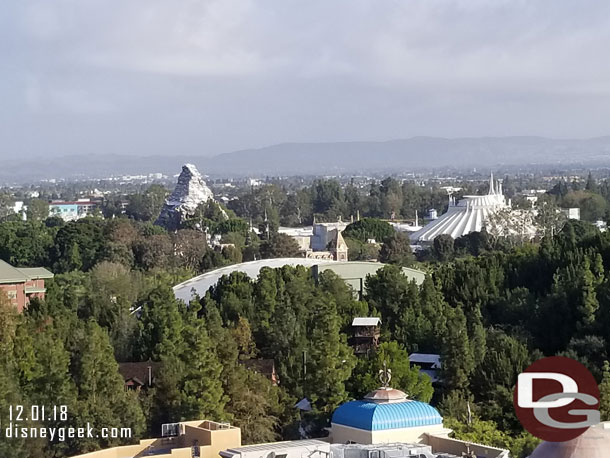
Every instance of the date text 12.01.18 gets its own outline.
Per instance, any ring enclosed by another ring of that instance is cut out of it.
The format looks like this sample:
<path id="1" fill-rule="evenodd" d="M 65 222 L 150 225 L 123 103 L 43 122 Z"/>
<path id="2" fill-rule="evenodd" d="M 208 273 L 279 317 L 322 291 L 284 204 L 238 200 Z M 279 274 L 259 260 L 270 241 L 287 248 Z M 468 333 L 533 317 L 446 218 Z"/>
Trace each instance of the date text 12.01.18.
<path id="1" fill-rule="evenodd" d="M 11 405 L 9 408 L 9 420 L 12 422 L 37 421 L 66 421 L 68 417 L 68 408 L 66 405 L 52 406 L 43 406 L 33 405 L 28 408 L 21 405 Z"/>

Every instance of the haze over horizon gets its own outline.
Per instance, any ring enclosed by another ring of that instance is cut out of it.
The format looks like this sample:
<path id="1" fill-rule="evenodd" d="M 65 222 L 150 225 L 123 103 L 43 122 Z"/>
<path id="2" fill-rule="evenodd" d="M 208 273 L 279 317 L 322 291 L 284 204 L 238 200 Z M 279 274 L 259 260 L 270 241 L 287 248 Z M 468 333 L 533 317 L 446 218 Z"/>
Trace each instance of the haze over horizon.
<path id="1" fill-rule="evenodd" d="M 336 2 L 272 0 L 263 3 L 250 0 L 139 0 L 127 2 L 56 0 L 8 1 L 0 18 L 0 97 L 0 158 L 60 157 L 73 155 L 206 156 L 290 142 L 381 141 L 419 136 L 474 137 L 535 135 L 556 138 L 586 138 L 610 135 L 610 61 L 604 58 L 610 35 L 610 3 L 597 0 L 588 3 L 543 1 L 533 3 L 522 0 L 417 0 L 406 2 L 383 0 L 340 0 Z"/>

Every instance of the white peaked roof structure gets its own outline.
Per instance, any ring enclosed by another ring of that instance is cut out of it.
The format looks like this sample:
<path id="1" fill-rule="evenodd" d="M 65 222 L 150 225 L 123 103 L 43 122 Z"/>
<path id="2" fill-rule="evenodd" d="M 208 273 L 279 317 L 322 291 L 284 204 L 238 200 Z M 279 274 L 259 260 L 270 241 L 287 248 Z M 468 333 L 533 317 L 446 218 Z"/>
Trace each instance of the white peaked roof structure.
<path id="1" fill-rule="evenodd" d="M 357 317 L 353 319 L 352 326 L 366 326 L 364 327 L 373 326 L 377 326 L 381 323 L 381 319 L 377 317 Z"/>
<path id="2" fill-rule="evenodd" d="M 450 235 L 454 239 L 476 231 L 481 231 L 491 215 L 502 209 L 510 208 L 502 192 L 502 182 L 494 182 L 493 173 L 490 179 L 489 191 L 487 195 L 473 195 L 465 196 L 457 202 L 450 196 L 449 206 L 447 212 L 421 229 L 411 235 L 411 240 L 416 243 L 430 243 L 438 236 L 442 234 Z"/>

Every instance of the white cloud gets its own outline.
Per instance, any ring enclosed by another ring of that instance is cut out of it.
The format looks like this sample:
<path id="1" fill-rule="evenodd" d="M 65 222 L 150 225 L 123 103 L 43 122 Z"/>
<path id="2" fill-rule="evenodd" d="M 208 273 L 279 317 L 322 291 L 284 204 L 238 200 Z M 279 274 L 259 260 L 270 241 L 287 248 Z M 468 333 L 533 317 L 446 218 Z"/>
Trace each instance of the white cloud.
<path id="1" fill-rule="evenodd" d="M 35 121 L 33 113 L 66 115 L 69 120 L 57 117 L 53 139 L 40 138 L 39 152 L 73 128 L 74 123 L 88 123 L 89 137 L 106 134 L 100 121 L 89 123 L 88 114 L 102 115 L 108 124 L 126 126 L 117 142 L 131 152 L 143 147 L 141 136 L 151 124 L 159 127 L 145 146 L 167 144 L 216 152 L 289 140 L 378 139 L 422 134 L 441 135 L 536 134 L 566 136 L 585 136 L 609 133 L 605 121 L 610 114 L 610 61 L 606 57 L 610 34 L 610 1 L 592 0 L 585 4 L 571 0 L 300 0 L 11 0 L 0 18 L 0 94 L 6 102 L 0 108 L 0 117 L 12 123 L 10 139 L 17 148 Z"/>

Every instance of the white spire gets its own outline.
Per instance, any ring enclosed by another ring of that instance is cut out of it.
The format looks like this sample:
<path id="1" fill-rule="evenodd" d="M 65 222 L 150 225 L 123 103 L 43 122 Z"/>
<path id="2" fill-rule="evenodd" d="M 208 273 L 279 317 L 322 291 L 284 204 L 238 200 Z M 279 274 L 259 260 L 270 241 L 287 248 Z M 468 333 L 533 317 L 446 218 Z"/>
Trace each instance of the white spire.
<path id="1" fill-rule="evenodd" d="M 494 185 L 493 171 L 492 170 L 491 174 L 489 186 L 489 189 L 488 194 L 491 195 L 495 194 Z"/>

